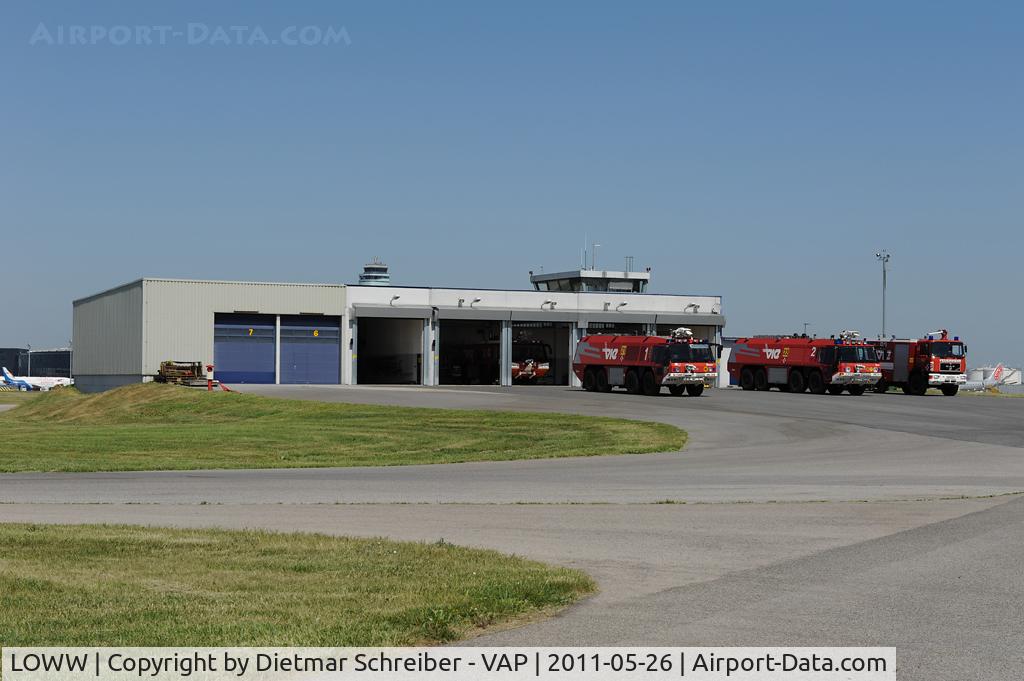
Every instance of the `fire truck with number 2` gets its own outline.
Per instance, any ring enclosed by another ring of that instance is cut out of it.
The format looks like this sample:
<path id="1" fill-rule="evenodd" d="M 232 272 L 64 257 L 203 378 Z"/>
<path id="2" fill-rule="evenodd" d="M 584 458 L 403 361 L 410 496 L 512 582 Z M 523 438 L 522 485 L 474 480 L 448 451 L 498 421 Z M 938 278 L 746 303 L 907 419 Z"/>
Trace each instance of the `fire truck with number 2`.
<path id="1" fill-rule="evenodd" d="M 843 331 L 838 338 L 818 339 L 804 335 L 739 338 L 732 349 L 728 368 L 731 378 L 738 381 L 743 390 L 767 391 L 775 387 L 784 392 L 800 393 L 808 390 L 812 393 L 837 395 L 845 391 L 857 396 L 862 395 L 868 387 L 874 387 L 882 376 L 875 348 L 859 338 L 859 332 Z"/>
<path id="2" fill-rule="evenodd" d="M 706 385 L 712 385 L 717 376 L 717 364 L 714 349 L 708 342 L 695 339 L 690 329 L 681 327 L 672 331 L 671 337 L 596 335 L 583 337 L 578 344 L 573 364 L 574 371 L 587 391 L 608 392 L 615 386 L 622 386 L 632 394 L 658 395 L 662 386 L 668 387 L 672 395 L 700 396 Z"/>

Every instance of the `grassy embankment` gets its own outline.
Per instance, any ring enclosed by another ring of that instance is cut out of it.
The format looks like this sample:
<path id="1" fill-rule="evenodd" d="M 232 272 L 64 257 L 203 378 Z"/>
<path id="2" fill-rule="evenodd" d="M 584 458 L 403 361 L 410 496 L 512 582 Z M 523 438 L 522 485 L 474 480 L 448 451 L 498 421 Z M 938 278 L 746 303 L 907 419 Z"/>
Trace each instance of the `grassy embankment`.
<path id="1" fill-rule="evenodd" d="M 230 646 L 235 645 L 285 646 L 404 645 L 452 641 L 485 627 L 529 618 L 568 604 L 595 589 L 591 580 L 582 573 L 488 551 L 445 545 L 246 531 L 182 530 L 116 526 L 0 525 L 0 645 Z"/>
<path id="2" fill-rule="evenodd" d="M 139 384 L 93 395 L 83 395 L 70 388 L 33 396 L 14 409 L 0 414 L 0 472 L 155 470 L 404 465 L 638 453 L 680 450 L 687 440 L 685 431 L 663 424 L 588 416 L 410 408 L 276 399 L 235 393 L 208 392 L 156 384 Z"/>

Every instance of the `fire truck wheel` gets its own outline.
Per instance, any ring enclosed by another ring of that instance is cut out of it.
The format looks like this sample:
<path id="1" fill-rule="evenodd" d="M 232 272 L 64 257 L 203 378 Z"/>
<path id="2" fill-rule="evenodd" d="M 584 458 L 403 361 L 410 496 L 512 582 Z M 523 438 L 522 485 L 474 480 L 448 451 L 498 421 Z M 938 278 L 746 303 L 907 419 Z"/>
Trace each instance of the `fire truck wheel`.
<path id="1" fill-rule="evenodd" d="M 753 372 L 748 366 L 742 369 L 740 377 L 740 388 L 747 391 L 754 389 L 754 377 Z"/>
<path id="2" fill-rule="evenodd" d="M 940 387 L 944 396 L 955 396 L 958 392 L 959 386 L 957 385 L 944 385 Z"/>
<path id="3" fill-rule="evenodd" d="M 826 391 L 826 385 L 823 377 L 820 371 L 814 369 L 808 376 L 807 382 L 809 391 L 814 394 L 824 394 Z"/>
<path id="4" fill-rule="evenodd" d="M 766 391 L 770 389 L 767 379 L 766 373 L 764 369 L 760 368 L 754 372 L 754 386 L 757 391 Z"/>
<path id="5" fill-rule="evenodd" d="M 636 371 L 630 370 L 626 373 L 625 382 L 625 386 L 628 393 L 633 394 L 639 394 L 641 389 L 640 379 Z"/>
<path id="6" fill-rule="evenodd" d="M 694 384 L 686 386 L 686 390 L 689 396 L 694 397 L 698 397 L 703 393 L 704 389 L 704 384 Z"/>
<path id="7" fill-rule="evenodd" d="M 889 387 L 883 378 L 873 387 L 874 392 L 881 394 L 887 393 Z"/>
<path id="8" fill-rule="evenodd" d="M 788 381 L 788 387 L 790 392 L 795 393 L 803 393 L 806 389 L 806 382 L 803 373 L 798 369 L 794 368 L 790 370 Z"/>
<path id="9" fill-rule="evenodd" d="M 642 393 L 648 396 L 654 396 L 660 394 L 660 385 L 658 384 L 652 371 L 648 370 L 643 375 L 641 381 Z"/>
<path id="10" fill-rule="evenodd" d="M 864 394 L 866 390 L 866 386 L 860 385 L 851 385 L 846 387 L 850 395 L 855 396 L 860 396 Z"/>
<path id="11" fill-rule="evenodd" d="M 595 373 L 593 369 L 586 369 L 583 379 L 583 386 L 584 390 L 589 391 L 596 391 L 596 380 Z"/>
<path id="12" fill-rule="evenodd" d="M 901 386 L 901 388 L 902 392 L 907 395 L 911 395 L 912 393 L 910 387 L 906 384 L 905 384 Z"/>
<path id="13" fill-rule="evenodd" d="M 594 368 L 596 383 L 595 383 L 597 391 L 602 392 L 610 392 L 612 388 L 608 381 L 607 374 L 603 368 Z"/>
<path id="14" fill-rule="evenodd" d="M 680 385 L 673 385 L 668 387 L 670 392 L 673 396 L 681 396 L 685 394 L 685 387 Z"/>
<path id="15" fill-rule="evenodd" d="M 827 388 L 828 393 L 832 395 L 839 395 L 844 391 L 844 386 L 840 385 L 835 385 L 829 384 Z"/>
<path id="16" fill-rule="evenodd" d="M 910 394 L 918 396 L 922 396 L 926 394 L 928 386 L 927 378 L 921 373 L 913 373 L 909 379 Z"/>

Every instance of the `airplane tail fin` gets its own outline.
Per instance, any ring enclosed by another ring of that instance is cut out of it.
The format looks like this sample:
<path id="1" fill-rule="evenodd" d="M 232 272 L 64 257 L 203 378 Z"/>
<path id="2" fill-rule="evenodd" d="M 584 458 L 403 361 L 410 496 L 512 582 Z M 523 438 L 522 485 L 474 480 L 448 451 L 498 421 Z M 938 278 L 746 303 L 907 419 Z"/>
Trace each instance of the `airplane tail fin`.
<path id="1" fill-rule="evenodd" d="M 7 382 L 13 381 L 13 377 L 10 373 L 6 367 L 2 367 L 2 371 L 3 377 L 6 383 Z"/>
<path id="2" fill-rule="evenodd" d="M 993 373 L 991 378 L 996 385 L 998 385 L 1002 383 L 1004 371 L 1004 367 L 1002 363 L 998 364 Z"/>

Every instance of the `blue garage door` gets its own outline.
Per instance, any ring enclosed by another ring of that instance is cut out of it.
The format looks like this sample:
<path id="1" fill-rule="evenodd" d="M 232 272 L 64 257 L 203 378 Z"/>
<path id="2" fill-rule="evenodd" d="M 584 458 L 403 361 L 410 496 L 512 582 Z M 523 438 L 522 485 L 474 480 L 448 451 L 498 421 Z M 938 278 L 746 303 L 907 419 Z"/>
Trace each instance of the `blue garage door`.
<path id="1" fill-rule="evenodd" d="M 300 316 L 281 316 L 281 356 L 280 361 L 281 383 L 322 384 L 339 384 L 340 352 L 340 317 L 334 316 L 302 315 Z"/>
<path id="2" fill-rule="evenodd" d="M 215 378 L 227 384 L 236 383 L 275 383 L 275 317 L 271 315 L 215 314 L 214 358 Z"/>

